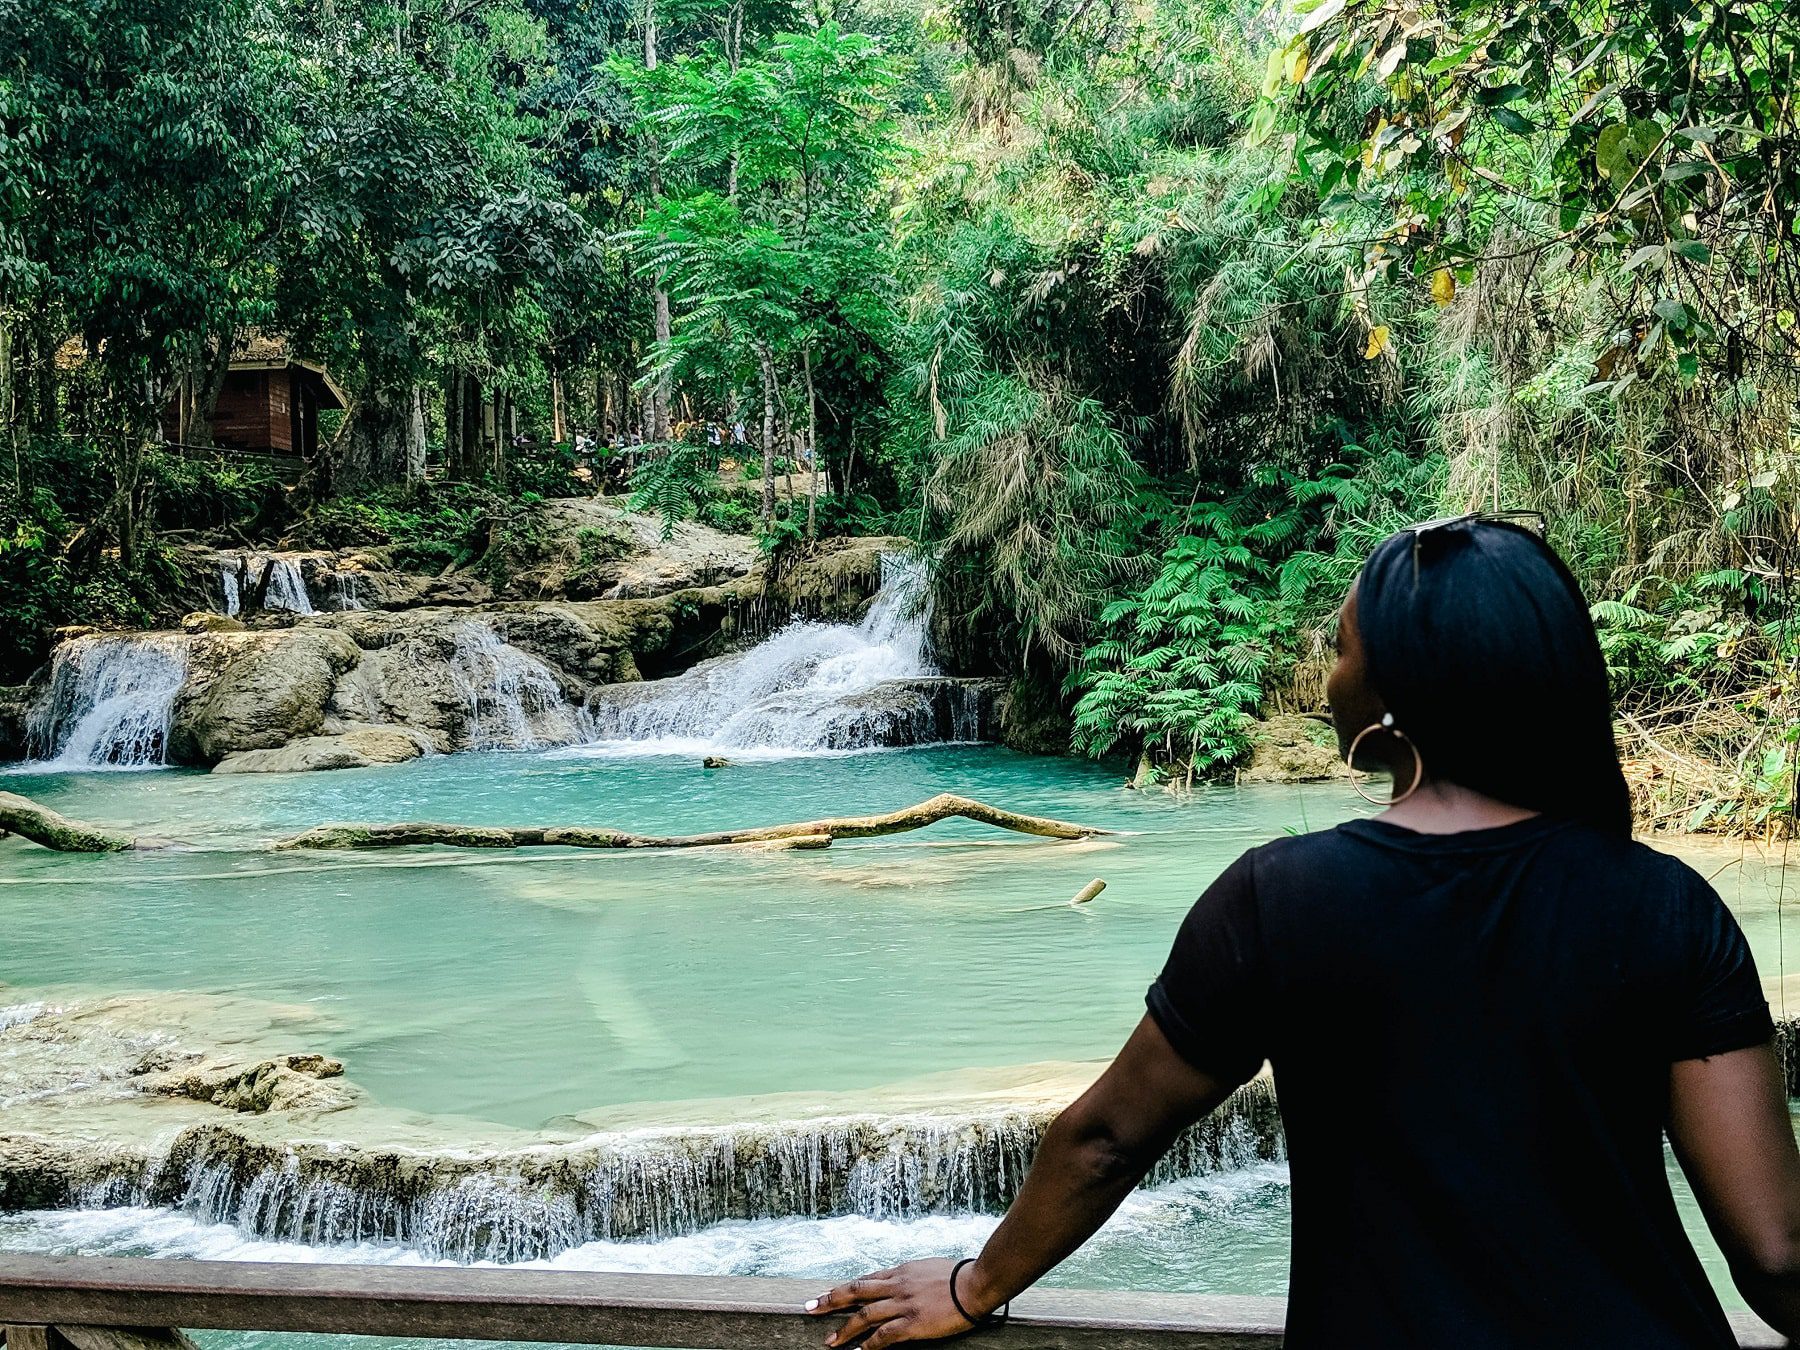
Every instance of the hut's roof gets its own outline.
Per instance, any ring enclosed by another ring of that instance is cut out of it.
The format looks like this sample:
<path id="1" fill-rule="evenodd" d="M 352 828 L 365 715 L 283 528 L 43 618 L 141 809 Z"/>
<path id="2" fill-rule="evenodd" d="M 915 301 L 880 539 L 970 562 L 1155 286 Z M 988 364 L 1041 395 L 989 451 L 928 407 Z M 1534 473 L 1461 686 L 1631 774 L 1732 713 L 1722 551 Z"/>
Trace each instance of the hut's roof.
<path id="1" fill-rule="evenodd" d="M 232 371 L 278 370 L 292 368 L 306 372 L 314 377 L 320 393 L 319 406 L 325 409 L 341 409 L 348 406 L 348 397 L 322 363 L 294 355 L 287 337 L 251 330 L 239 336 L 230 365 Z M 71 336 L 55 352 L 55 363 L 60 370 L 72 371 L 84 364 L 88 354 L 84 339 Z"/>

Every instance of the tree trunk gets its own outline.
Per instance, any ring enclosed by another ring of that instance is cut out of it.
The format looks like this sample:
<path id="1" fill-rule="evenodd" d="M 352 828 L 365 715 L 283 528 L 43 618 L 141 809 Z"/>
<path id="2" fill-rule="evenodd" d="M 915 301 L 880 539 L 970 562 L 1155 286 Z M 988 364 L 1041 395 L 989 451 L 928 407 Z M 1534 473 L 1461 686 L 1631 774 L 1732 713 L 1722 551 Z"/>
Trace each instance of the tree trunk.
<path id="1" fill-rule="evenodd" d="M 816 394 L 810 358 L 810 343 L 803 348 L 803 366 L 807 403 L 807 417 L 805 433 L 807 454 L 811 469 L 808 504 L 806 533 L 809 540 L 816 537 L 816 508 L 820 483 L 819 459 L 816 437 Z"/>
<path id="2" fill-rule="evenodd" d="M 403 446 L 405 483 L 410 486 L 424 481 L 426 474 L 426 434 L 424 390 L 416 383 L 410 389 L 405 441 Z"/>
<path id="3" fill-rule="evenodd" d="M 7 792 L 0 792 L 0 834 L 11 832 L 53 850 L 68 852 L 112 852 L 129 850 L 137 845 L 133 838 L 65 817 L 27 798 Z"/>
<path id="4" fill-rule="evenodd" d="M 13 350 L 13 336 L 11 326 L 0 321 L 0 437 L 4 437 L 6 447 L 12 461 L 15 492 L 22 494 L 24 490 L 21 448 L 14 403 Z"/>
<path id="5" fill-rule="evenodd" d="M 871 816 L 830 818 L 772 826 L 680 836 L 645 835 L 592 826 L 509 827 L 473 826 L 428 822 L 324 825 L 274 842 L 277 849 L 358 849 L 436 844 L 457 847 L 500 848 L 547 845 L 586 848 L 685 848 L 806 841 L 813 848 L 835 840 L 880 837 L 916 830 L 950 818 L 960 818 L 1043 838 L 1082 840 L 1112 831 L 1008 811 L 973 799 L 946 793 L 897 811 Z"/>
<path id="6" fill-rule="evenodd" d="M 58 345 L 56 334 L 50 319 L 44 316 L 34 325 L 33 336 L 34 358 L 33 365 L 34 385 L 32 401 L 34 405 L 32 428 L 44 436 L 54 436 L 60 428 L 57 400 L 57 375 L 55 358 Z"/>
<path id="7" fill-rule="evenodd" d="M 183 430 L 183 438 L 197 446 L 210 447 L 214 445 L 214 424 L 218 401 L 228 374 L 235 344 L 235 330 L 228 325 L 215 331 L 204 348 L 204 361 L 192 391 L 193 402 L 187 426 Z"/>
<path id="8" fill-rule="evenodd" d="M 553 374 L 550 381 L 550 390 L 552 414 L 552 442 L 559 445 L 567 439 L 563 402 L 562 385 L 559 377 Z"/>
<path id="9" fill-rule="evenodd" d="M 412 448 L 416 432 L 422 439 L 422 425 L 415 426 L 415 417 L 419 410 L 419 391 L 412 384 L 386 385 L 377 382 L 364 392 L 351 416 L 354 420 L 349 435 L 343 438 L 336 461 L 331 467 L 331 491 L 410 484 L 418 482 Z"/>
<path id="10" fill-rule="evenodd" d="M 775 505 L 774 472 L 775 416 L 775 374 L 771 350 L 764 344 L 758 344 L 757 348 L 763 388 L 763 428 L 762 445 L 763 471 L 761 515 L 765 531 L 772 528 Z"/>
<path id="11" fill-rule="evenodd" d="M 466 481 L 468 476 L 464 437 L 466 419 L 463 406 L 466 380 L 462 373 L 454 368 L 444 379 L 443 395 L 445 438 L 446 476 L 453 481 Z"/>
<path id="12" fill-rule="evenodd" d="M 464 374 L 462 402 L 464 421 L 463 443 L 467 478 L 471 481 L 479 478 L 486 471 L 489 460 L 485 437 L 484 392 L 478 378 L 473 375 Z"/>
<path id="13" fill-rule="evenodd" d="M 669 439 L 670 374 L 664 369 L 658 373 L 651 392 L 646 440 L 661 443 Z M 654 291 L 654 331 L 659 353 L 666 350 L 670 340 L 672 326 L 669 296 L 660 275 L 656 279 Z M 646 70 L 654 72 L 658 66 L 658 36 L 655 0 L 646 0 L 644 44 Z M 660 149 L 653 134 L 649 143 L 650 165 L 650 196 L 653 201 L 660 198 L 662 191 L 659 162 Z"/>

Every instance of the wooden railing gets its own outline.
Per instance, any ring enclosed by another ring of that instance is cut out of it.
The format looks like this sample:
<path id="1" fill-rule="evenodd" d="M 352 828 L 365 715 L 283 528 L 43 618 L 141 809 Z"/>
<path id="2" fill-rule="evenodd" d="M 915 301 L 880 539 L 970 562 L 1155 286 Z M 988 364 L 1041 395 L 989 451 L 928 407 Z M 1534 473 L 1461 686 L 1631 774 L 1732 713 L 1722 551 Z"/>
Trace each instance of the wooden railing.
<path id="1" fill-rule="evenodd" d="M 0 1255 L 0 1314 L 9 1350 L 175 1350 L 188 1344 L 178 1328 L 522 1341 L 713 1350 L 820 1350 L 829 1323 L 803 1314 L 801 1304 L 821 1291 L 821 1281 L 809 1280 L 559 1272 L 543 1270 L 388 1267 Z M 1280 1344 L 1283 1304 L 1277 1299 L 1136 1292 L 1038 1289 L 1018 1299 L 1010 1325 L 980 1335 L 974 1343 L 1000 1350 L 1271 1350 Z M 1777 1347 L 1787 1343 L 1752 1318 L 1736 1320 L 1741 1347 Z"/>

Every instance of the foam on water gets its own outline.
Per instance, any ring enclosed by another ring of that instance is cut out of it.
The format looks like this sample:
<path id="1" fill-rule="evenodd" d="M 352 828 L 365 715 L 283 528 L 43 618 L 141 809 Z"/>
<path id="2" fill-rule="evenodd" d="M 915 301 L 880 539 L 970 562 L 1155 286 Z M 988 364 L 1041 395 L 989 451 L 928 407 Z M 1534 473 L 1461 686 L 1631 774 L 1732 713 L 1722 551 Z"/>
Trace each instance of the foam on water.
<path id="1" fill-rule="evenodd" d="M 547 1257 L 504 1263 L 481 1259 L 466 1263 L 584 1271 L 837 1278 L 919 1257 L 975 1252 L 999 1223 L 998 1215 L 966 1212 L 900 1219 L 854 1215 L 820 1219 L 796 1217 L 727 1221 L 681 1235 L 642 1241 L 590 1240 Z M 1209 1252 L 1234 1239 L 1265 1257 L 1263 1270 L 1251 1261 L 1248 1280 L 1212 1271 L 1211 1285 L 1253 1293 L 1284 1277 L 1288 1176 L 1286 1163 L 1270 1162 L 1137 1191 L 1063 1274 L 1074 1282 L 1101 1284 L 1145 1280 L 1142 1270 L 1163 1264 L 1163 1278 L 1136 1287 L 1182 1287 L 1197 1252 Z M 247 1234 L 239 1225 L 206 1221 L 170 1208 L 129 1207 L 26 1212 L 0 1216 L 0 1247 L 15 1251 L 216 1260 L 416 1265 L 465 1264 L 397 1241 L 314 1243 L 272 1240 Z"/>
<path id="2" fill-rule="evenodd" d="M 52 660 L 51 675 L 27 716 L 27 748 L 38 767 L 58 769 L 137 769 L 163 765 L 174 702 L 187 673 L 188 641 L 181 634 L 89 635 L 59 645 Z"/>

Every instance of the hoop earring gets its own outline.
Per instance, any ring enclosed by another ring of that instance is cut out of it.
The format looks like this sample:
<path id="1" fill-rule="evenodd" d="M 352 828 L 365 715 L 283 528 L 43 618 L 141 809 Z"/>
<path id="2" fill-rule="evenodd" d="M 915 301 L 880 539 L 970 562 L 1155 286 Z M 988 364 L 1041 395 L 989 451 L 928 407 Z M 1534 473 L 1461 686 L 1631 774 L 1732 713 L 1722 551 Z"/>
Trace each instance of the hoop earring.
<path id="1" fill-rule="evenodd" d="M 1404 801 L 1417 791 L 1422 782 L 1423 772 L 1422 758 L 1408 737 L 1394 726 L 1392 712 L 1384 714 L 1380 722 L 1371 724 L 1358 733 L 1352 742 L 1346 755 L 1346 765 L 1353 790 L 1364 799 L 1376 805 L 1392 806 Z M 1363 740 L 1372 733 L 1384 730 L 1390 732 L 1412 750 L 1415 758 L 1415 770 L 1411 785 L 1403 792 L 1383 800 L 1363 790 L 1354 765 L 1355 756 Z"/>

